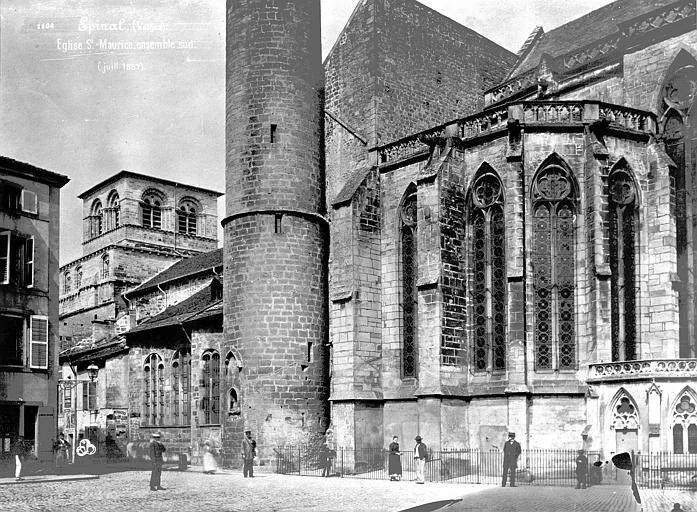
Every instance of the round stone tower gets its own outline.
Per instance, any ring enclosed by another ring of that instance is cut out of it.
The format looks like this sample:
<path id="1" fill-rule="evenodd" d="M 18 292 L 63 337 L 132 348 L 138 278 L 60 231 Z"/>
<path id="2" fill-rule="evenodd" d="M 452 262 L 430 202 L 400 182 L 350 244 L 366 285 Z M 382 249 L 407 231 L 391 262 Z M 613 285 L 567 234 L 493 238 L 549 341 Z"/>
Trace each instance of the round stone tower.
<path id="1" fill-rule="evenodd" d="M 251 430 L 257 440 L 261 459 L 270 458 L 276 445 L 302 443 L 314 434 L 323 433 L 328 423 L 327 280 L 328 227 L 324 215 L 323 124 L 322 101 L 323 79 L 320 36 L 320 0 L 227 0 L 226 141 L 226 217 L 224 221 L 224 325 L 226 342 L 240 358 L 238 398 L 244 430 Z M 241 430 L 239 423 L 230 442 L 234 443 Z"/>

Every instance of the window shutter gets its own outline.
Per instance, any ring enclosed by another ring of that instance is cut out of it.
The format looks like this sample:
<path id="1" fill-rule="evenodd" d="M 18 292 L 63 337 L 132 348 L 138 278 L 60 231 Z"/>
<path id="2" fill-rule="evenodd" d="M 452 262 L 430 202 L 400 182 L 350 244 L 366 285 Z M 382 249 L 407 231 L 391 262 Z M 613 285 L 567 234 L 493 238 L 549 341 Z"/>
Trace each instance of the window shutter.
<path id="1" fill-rule="evenodd" d="M 11 235 L 9 231 L 0 232 L 0 284 L 9 284 L 10 278 L 10 243 Z"/>
<path id="2" fill-rule="evenodd" d="M 23 189 L 21 193 L 21 207 L 23 211 L 30 213 L 36 214 L 38 211 L 38 207 L 37 196 L 35 192 Z"/>
<path id="3" fill-rule="evenodd" d="M 89 387 L 88 389 L 89 383 L 87 382 L 83 382 L 82 385 L 82 405 L 83 405 L 82 409 L 84 410 L 88 410 L 89 404 Z"/>
<path id="4" fill-rule="evenodd" d="M 34 287 L 34 237 L 32 237 L 25 239 L 25 250 L 24 273 L 24 283 L 26 287 Z"/>
<path id="5" fill-rule="evenodd" d="M 45 316 L 32 315 L 30 321 L 30 338 L 31 342 L 30 357 L 30 367 L 40 369 L 48 369 L 48 318 Z"/>

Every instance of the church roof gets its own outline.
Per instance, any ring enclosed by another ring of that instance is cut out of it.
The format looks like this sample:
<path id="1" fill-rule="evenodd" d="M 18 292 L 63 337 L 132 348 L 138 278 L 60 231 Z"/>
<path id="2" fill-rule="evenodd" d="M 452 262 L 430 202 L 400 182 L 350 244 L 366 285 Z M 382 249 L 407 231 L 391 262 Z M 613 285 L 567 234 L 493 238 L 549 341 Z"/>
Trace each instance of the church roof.
<path id="1" fill-rule="evenodd" d="M 210 284 L 198 292 L 184 300 L 174 305 L 167 308 L 159 314 L 147 319 L 135 327 L 129 330 L 126 334 L 127 335 L 180 324 L 217 315 L 222 314 L 222 303 L 221 293 L 222 283 L 216 278 L 212 278 Z M 221 305 L 220 309 L 215 306 Z"/>
<path id="2" fill-rule="evenodd" d="M 185 184 L 178 182 L 153 176 L 148 174 L 144 174 L 126 170 L 121 170 L 121 171 L 99 182 L 85 191 L 78 195 L 78 198 L 83 199 L 102 187 L 110 183 L 113 183 L 125 177 L 132 177 L 169 185 L 178 186 L 207 193 L 216 197 L 220 197 L 225 194 L 218 191 L 192 185 Z"/>
<path id="3" fill-rule="evenodd" d="M 515 77 L 537 66 L 543 55 L 547 54 L 553 57 L 558 57 L 611 35 L 619 31 L 618 24 L 625 22 L 664 6 L 675 3 L 675 0 L 618 0 L 543 34 L 520 62 L 518 62 L 509 76 Z"/>
<path id="4" fill-rule="evenodd" d="M 223 249 L 219 248 L 212 251 L 195 255 L 178 261 L 130 291 L 126 292 L 127 298 L 133 295 L 169 282 L 192 276 L 209 270 L 213 268 L 222 268 L 223 264 Z"/>
<path id="5" fill-rule="evenodd" d="M 62 363 L 69 360 L 72 364 L 86 363 L 105 358 L 123 352 L 127 352 L 127 345 L 124 337 L 120 334 L 110 338 L 106 337 L 95 341 L 90 341 L 86 343 L 80 343 L 60 352 L 58 360 Z"/>

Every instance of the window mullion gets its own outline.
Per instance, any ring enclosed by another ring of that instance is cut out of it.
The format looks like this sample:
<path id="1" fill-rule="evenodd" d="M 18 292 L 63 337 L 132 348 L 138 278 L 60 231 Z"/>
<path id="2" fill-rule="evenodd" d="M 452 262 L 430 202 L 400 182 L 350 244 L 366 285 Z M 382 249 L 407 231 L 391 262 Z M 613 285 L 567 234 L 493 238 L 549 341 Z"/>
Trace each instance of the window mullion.
<path id="1" fill-rule="evenodd" d="M 492 234 L 491 225 L 491 209 L 487 209 L 484 213 L 485 245 L 485 282 L 486 334 L 487 370 L 492 371 L 494 364 L 493 357 L 493 316 L 492 293 L 492 283 L 491 260 L 492 247 L 491 238 Z"/>
<path id="2" fill-rule="evenodd" d="M 552 356 L 551 354 L 552 370 L 559 370 L 559 294 L 557 272 L 557 249 L 559 235 L 558 228 L 558 204 L 552 203 L 550 206 L 550 228 L 551 233 L 550 240 L 551 245 L 550 250 L 550 261 L 551 297 L 550 299 L 552 303 L 550 325 L 551 346 Z"/>
<path id="3" fill-rule="evenodd" d="M 617 292 L 618 296 L 617 307 L 617 314 L 618 322 L 617 337 L 619 360 L 623 361 L 627 360 L 627 355 L 625 339 L 625 289 L 624 246 L 624 211 L 625 207 L 617 206 L 616 213 L 617 237 L 616 241 L 617 253 Z"/>

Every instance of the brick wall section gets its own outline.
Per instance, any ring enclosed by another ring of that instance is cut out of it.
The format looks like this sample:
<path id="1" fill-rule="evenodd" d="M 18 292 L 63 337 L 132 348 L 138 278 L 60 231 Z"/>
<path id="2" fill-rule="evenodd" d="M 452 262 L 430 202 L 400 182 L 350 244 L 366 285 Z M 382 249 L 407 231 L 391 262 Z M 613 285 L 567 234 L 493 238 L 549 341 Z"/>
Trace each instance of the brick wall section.
<path id="1" fill-rule="evenodd" d="M 441 269 L 441 293 L 443 297 L 440 358 L 443 365 L 461 367 L 466 365 L 467 350 L 465 344 L 466 336 L 465 329 L 467 322 L 466 275 L 465 271 L 466 239 L 465 224 L 466 208 L 465 189 L 461 172 L 461 153 L 453 151 L 451 158 L 442 166 L 439 177 L 440 193 L 440 214 L 438 218 L 440 226 L 440 239 L 437 246 L 440 250 Z"/>
<path id="2" fill-rule="evenodd" d="M 261 459 L 271 459 L 273 445 L 298 442 L 324 431 L 328 425 L 327 294 L 326 225 L 320 217 L 325 211 L 322 133 L 324 129 L 321 96 L 323 81 L 319 27 L 319 2 L 247 0 L 227 3 L 227 112 L 226 204 L 228 217 L 224 222 L 225 237 L 224 254 L 225 269 L 224 312 L 226 341 L 238 349 L 246 366 L 241 379 L 241 406 L 245 427 L 256 433 Z M 275 214 L 247 213 L 270 209 L 283 214 L 280 232 L 275 228 Z"/>

